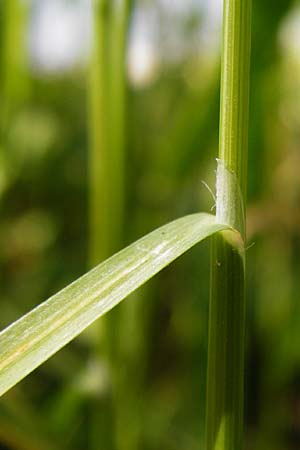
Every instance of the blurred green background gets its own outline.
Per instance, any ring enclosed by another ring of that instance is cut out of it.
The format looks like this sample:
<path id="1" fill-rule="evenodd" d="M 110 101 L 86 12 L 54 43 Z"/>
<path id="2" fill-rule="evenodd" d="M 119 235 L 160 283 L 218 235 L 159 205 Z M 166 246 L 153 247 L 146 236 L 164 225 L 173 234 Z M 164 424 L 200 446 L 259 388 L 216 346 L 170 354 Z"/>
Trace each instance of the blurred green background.
<path id="1" fill-rule="evenodd" d="M 183 450 L 203 450 L 209 283 L 209 247 L 207 243 L 191 250 L 136 293 L 113 322 L 117 356 L 112 364 L 107 355 L 107 334 L 102 322 L 75 340 L 3 397 L 0 401 L 0 450 Z M 91 40 L 91 6 L 89 0 L 0 0 L 0 193 L 1 217 L 0 226 L 1 328 L 7 325 L 88 270 L 89 231 L 88 108 L 88 65 Z M 286 450 L 300 449 L 300 209 L 300 2 L 287 0 L 253 0 L 253 26 L 248 194 L 247 327 L 245 449 Z M 122 228 L 122 247 L 160 225 L 185 214 L 213 209 L 214 199 L 203 182 L 213 190 L 218 142 L 219 86 L 222 0 L 135 0 L 131 17 L 127 56 L 126 150 L 125 155 L 125 216 Z M 95 352 L 95 338 L 100 342 Z"/>

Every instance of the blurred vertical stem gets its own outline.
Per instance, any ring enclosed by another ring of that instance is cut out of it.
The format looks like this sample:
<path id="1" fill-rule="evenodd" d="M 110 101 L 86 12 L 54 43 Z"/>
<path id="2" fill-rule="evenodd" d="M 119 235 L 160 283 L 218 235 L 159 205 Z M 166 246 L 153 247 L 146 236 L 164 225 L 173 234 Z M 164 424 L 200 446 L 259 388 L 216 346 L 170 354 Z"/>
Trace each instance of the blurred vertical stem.
<path id="1" fill-rule="evenodd" d="M 89 103 L 90 109 L 89 122 L 90 130 L 90 159 L 89 163 L 90 177 L 90 262 L 93 266 L 113 253 L 113 244 L 114 238 L 111 225 L 114 220 L 113 214 L 114 202 L 114 195 L 117 195 L 113 185 L 114 181 L 114 169 L 110 161 L 110 148 L 111 148 L 109 131 L 111 98 L 110 93 L 110 53 L 109 49 L 110 39 L 110 0 L 93 0 L 94 34 L 90 75 Z"/>
<path id="2" fill-rule="evenodd" d="M 206 431 L 206 450 L 241 450 L 243 445 L 244 349 L 245 319 L 245 266 L 243 246 L 245 239 L 245 214 L 248 128 L 250 54 L 251 40 L 251 0 L 224 0 L 223 23 L 223 41 L 222 58 L 219 156 L 217 174 L 217 203 L 216 207 L 218 220 L 228 223 L 240 231 L 242 243 L 229 242 L 226 232 L 220 234 L 213 238 L 211 262 L 211 287 L 207 386 Z"/>
<path id="3" fill-rule="evenodd" d="M 124 219 L 124 195 L 125 187 L 124 172 L 126 137 L 125 121 L 126 117 L 126 96 L 125 53 L 131 0 L 94 0 L 94 33 L 92 57 L 90 76 L 90 213 L 90 261 L 93 265 L 106 258 L 119 249 L 122 244 L 122 234 Z"/>
<path id="4" fill-rule="evenodd" d="M 30 92 L 30 82 L 27 69 L 28 59 L 27 57 L 26 38 L 27 16 L 29 8 L 26 2 L 20 0 L 0 1 L 0 94 L 1 99 L 0 120 L 0 197 L 12 180 L 13 169 L 10 161 L 11 153 L 7 147 L 8 143 L 7 138 L 9 132 L 9 128 L 13 122 L 14 114 L 19 113 L 19 109 L 23 107 L 26 100 Z"/>
<path id="5" fill-rule="evenodd" d="M 24 3 L 19 0 L 9 0 L 1 5 L 1 65 L 1 99 L 2 97 L 1 111 L 2 123 L 5 128 L 8 124 L 12 108 L 15 102 L 23 94 L 24 88 L 25 75 L 24 71 L 26 62 L 26 52 L 24 34 L 24 27 L 26 23 L 26 14 L 27 10 Z"/>
<path id="6" fill-rule="evenodd" d="M 136 414 L 136 403 L 139 399 L 135 396 L 138 383 L 138 377 L 133 385 L 131 376 L 134 371 L 137 354 L 132 354 L 128 348 L 128 344 L 136 341 L 137 335 L 128 335 L 129 325 L 128 318 L 135 307 L 135 303 L 121 305 L 118 311 L 112 312 L 112 321 L 110 325 L 116 328 L 108 330 L 110 343 L 110 363 L 112 374 L 113 408 L 115 423 L 114 439 L 117 450 L 139 450 L 139 418 Z M 133 0 L 115 0 L 113 3 L 111 29 L 111 92 L 112 100 L 111 123 L 111 162 L 115 171 L 115 186 L 119 194 L 115 208 L 115 219 L 121 223 L 124 211 L 125 165 L 126 131 L 127 92 L 126 73 L 126 51 L 129 22 Z M 127 330 L 125 342 L 123 340 L 123 330 Z"/>
<path id="7" fill-rule="evenodd" d="M 111 94 L 110 90 L 111 56 L 110 52 L 111 10 L 111 0 L 93 0 L 93 29 L 92 52 L 90 66 L 89 93 L 89 138 L 90 142 L 89 151 L 89 190 L 90 198 L 89 211 L 90 217 L 89 224 L 90 228 L 89 241 L 89 264 L 93 266 L 110 256 L 117 245 L 115 241 L 115 232 L 114 211 L 115 205 L 114 196 L 119 195 L 114 189 L 114 181 L 115 175 L 114 168 L 111 162 Z M 90 440 L 89 448 L 98 450 L 101 445 L 109 450 L 113 449 L 113 440 L 111 436 L 113 433 L 111 397 L 104 397 L 102 403 L 97 397 L 92 405 L 92 414 Z M 109 353 L 109 317 L 94 326 L 94 333 L 95 358 L 105 358 L 108 365 Z M 102 415 L 102 409 L 106 410 L 106 414 Z"/>
<path id="8" fill-rule="evenodd" d="M 127 93 L 126 70 L 126 56 L 127 36 L 132 0 L 93 0 L 94 34 L 90 78 L 90 171 L 90 264 L 94 265 L 108 257 L 120 249 L 123 243 L 123 233 L 125 202 L 125 170 L 126 130 L 126 97 Z M 120 370 L 120 355 L 119 346 L 120 322 L 122 318 L 121 312 L 125 305 L 112 313 L 102 321 L 104 334 L 103 338 L 97 337 L 96 348 L 101 346 L 107 361 L 112 382 L 113 408 L 115 419 L 114 439 L 117 443 L 117 447 L 121 448 L 122 436 L 118 439 L 120 435 L 119 424 L 127 423 L 122 402 L 130 400 L 126 411 L 130 411 L 131 404 L 130 389 L 124 382 Z M 108 447 L 115 447 L 112 442 L 107 441 L 104 445 Z M 110 433 L 112 425 L 110 419 L 106 418 Z M 95 449 L 100 444 L 95 433 Z M 123 392 L 125 388 L 127 394 L 124 398 Z M 123 434 L 123 441 L 127 440 Z"/>
<path id="9" fill-rule="evenodd" d="M 126 128 L 126 100 L 127 92 L 126 69 L 126 57 L 127 37 L 129 24 L 131 0 L 114 0 L 112 11 L 111 34 L 111 96 L 112 102 L 110 130 L 111 142 L 111 154 L 110 161 L 114 171 L 114 189 L 116 194 L 114 197 L 114 220 L 115 224 L 114 231 L 116 242 L 120 243 L 122 236 L 122 230 L 124 222 L 125 172 L 125 154 L 127 137 Z"/>

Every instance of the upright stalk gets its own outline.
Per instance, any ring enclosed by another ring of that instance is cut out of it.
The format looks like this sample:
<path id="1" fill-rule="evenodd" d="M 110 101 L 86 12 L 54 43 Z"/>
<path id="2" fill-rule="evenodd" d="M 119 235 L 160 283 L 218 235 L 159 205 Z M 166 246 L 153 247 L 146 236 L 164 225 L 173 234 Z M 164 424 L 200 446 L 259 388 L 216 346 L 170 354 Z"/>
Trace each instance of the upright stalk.
<path id="1" fill-rule="evenodd" d="M 90 76 L 90 229 L 90 264 L 94 265 L 110 256 L 122 247 L 125 203 L 125 175 L 126 125 L 126 49 L 129 18 L 132 0 L 94 0 L 94 32 L 93 49 Z M 101 345 L 102 354 L 106 359 L 112 383 L 112 392 L 111 405 L 115 421 L 109 420 L 109 428 L 113 427 L 114 440 L 118 441 L 120 424 L 126 421 L 126 416 L 121 419 L 126 405 L 120 405 L 123 400 L 122 389 L 131 390 L 123 381 L 120 372 L 120 356 L 119 347 L 120 323 L 122 319 L 122 309 L 129 306 L 124 304 L 121 309 L 111 312 L 109 316 L 104 319 L 104 334 L 103 338 L 95 337 L 102 342 L 96 342 L 96 348 Z M 106 447 L 114 447 L 114 443 L 107 443 Z M 126 411 L 131 409 L 130 401 Z M 125 435 L 119 441 L 125 440 Z M 118 442 L 117 447 L 121 447 Z"/>
<path id="2" fill-rule="evenodd" d="M 0 114 L 0 169 L 1 173 L 0 190 L 0 198 L 7 187 L 13 181 L 14 170 L 11 170 L 11 152 L 8 146 L 8 136 L 10 128 L 14 122 L 14 118 L 24 106 L 30 94 L 30 82 L 28 74 L 28 58 L 26 44 L 26 32 L 29 7 L 26 3 L 20 0 L 0 1 L 0 97 L 1 101 Z"/>
<path id="3" fill-rule="evenodd" d="M 125 182 L 124 178 L 125 166 L 126 128 L 126 76 L 125 69 L 127 32 L 131 0 L 94 0 L 94 36 L 89 89 L 90 125 L 90 252 L 90 264 L 94 265 L 107 258 L 122 247 L 123 241 Z M 106 341 L 111 350 L 116 346 L 112 341 L 116 339 L 117 327 L 110 324 L 107 331 L 110 335 Z M 116 312 L 110 315 L 116 316 Z"/>
<path id="4" fill-rule="evenodd" d="M 112 141 L 111 133 L 112 127 L 111 64 L 112 59 L 111 52 L 111 34 L 112 4 L 111 0 L 93 0 L 93 28 L 94 34 L 92 44 L 92 51 L 90 67 L 89 92 L 89 192 L 89 224 L 90 228 L 89 239 L 89 264 L 93 266 L 111 256 L 120 244 L 120 236 L 119 227 L 121 227 L 118 208 L 120 183 L 115 181 L 117 176 L 111 157 Z M 93 406 L 93 420 L 91 421 L 90 448 L 99 449 L 99 427 L 102 422 L 105 429 L 101 437 L 101 445 L 110 450 L 114 448 L 110 435 L 114 434 L 112 415 L 112 400 L 110 394 L 102 400 L 104 401 L 106 413 L 104 418 L 101 414 L 103 406 L 97 398 Z M 112 317 L 105 317 L 95 328 L 94 340 L 95 352 L 94 357 L 104 359 L 110 371 L 110 351 L 112 338 L 109 331 L 112 327 Z M 114 216 L 117 207 L 117 218 Z"/>
<path id="5" fill-rule="evenodd" d="M 110 256 L 122 246 L 122 233 L 124 218 L 124 182 L 125 124 L 125 103 L 126 91 L 125 68 L 125 53 L 130 5 L 131 0 L 94 0 L 94 34 L 92 58 L 90 77 L 90 164 L 90 261 L 92 265 Z"/>
<path id="6" fill-rule="evenodd" d="M 113 190 L 111 184 L 111 174 L 112 168 L 110 162 L 109 122 L 110 112 L 110 104 L 109 85 L 110 81 L 109 68 L 109 35 L 110 13 L 110 4 L 109 0 L 94 1 L 93 17 L 94 19 L 94 34 L 90 75 L 89 92 L 89 118 L 90 150 L 89 154 L 90 186 L 90 250 L 89 254 L 91 266 L 106 258 L 112 251 L 112 239 L 110 231 L 112 219 L 111 206 L 113 194 Z"/>
<path id="7" fill-rule="evenodd" d="M 0 9 L 0 22 L 1 32 L 0 30 L 1 44 L 0 54 L 1 62 L 1 72 L 0 76 L 1 82 L 1 125 L 5 128 L 8 123 L 12 112 L 18 102 L 23 100 L 28 87 L 27 65 L 27 58 L 25 31 L 28 7 L 19 0 L 11 0 L 8 2 L 2 2 Z"/>
<path id="8" fill-rule="evenodd" d="M 121 242 L 124 221 L 125 195 L 125 169 L 126 131 L 126 100 L 127 92 L 126 69 L 126 50 L 131 0 L 116 0 L 112 9 L 111 32 L 111 71 L 110 75 L 111 101 L 111 120 L 110 124 L 111 148 L 110 158 L 114 173 L 114 189 L 116 194 L 114 198 L 115 203 L 114 208 L 114 218 L 115 224 L 114 233 L 117 243 Z"/>
<path id="9" fill-rule="evenodd" d="M 219 155 L 217 173 L 217 220 L 230 225 L 238 230 L 241 236 L 234 242 L 230 241 L 226 232 L 221 233 L 213 238 L 211 262 L 211 288 L 207 388 L 206 431 L 206 450 L 241 450 L 243 446 L 244 348 L 245 320 L 245 258 L 244 253 L 247 156 L 249 96 L 250 46 L 251 36 L 251 0 L 224 0 L 223 25 L 223 41 L 222 58 Z"/>
<path id="10" fill-rule="evenodd" d="M 114 312 L 111 324 L 115 330 L 110 332 L 111 356 L 111 362 L 114 423 L 115 427 L 114 434 L 115 445 L 117 450 L 138 450 L 140 446 L 140 419 L 138 411 L 140 388 L 140 379 L 137 375 L 137 361 L 140 355 L 136 347 L 136 342 L 138 338 L 137 331 L 139 331 L 139 305 L 133 301 L 120 306 L 119 310 Z M 131 9 L 133 4 L 133 0 L 115 0 L 112 13 L 111 30 L 111 93 L 112 104 L 111 115 L 111 161 L 114 167 L 116 188 L 119 193 L 115 209 L 115 220 L 121 224 L 124 213 L 124 190 L 126 183 L 124 176 L 126 172 L 125 168 L 126 126 L 127 97 L 126 68 L 126 47 Z M 135 324 L 134 333 L 128 335 L 130 317 Z M 133 375 L 136 383 L 132 383 Z"/>

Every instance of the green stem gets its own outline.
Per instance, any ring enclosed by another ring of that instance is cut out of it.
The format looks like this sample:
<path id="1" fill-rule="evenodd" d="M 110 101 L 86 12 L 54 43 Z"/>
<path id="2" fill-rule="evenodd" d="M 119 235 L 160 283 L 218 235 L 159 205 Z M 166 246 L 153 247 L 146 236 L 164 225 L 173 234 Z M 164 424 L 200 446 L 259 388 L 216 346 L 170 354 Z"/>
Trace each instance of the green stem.
<path id="1" fill-rule="evenodd" d="M 94 38 L 90 76 L 90 90 L 89 94 L 90 114 L 90 243 L 90 261 L 92 266 L 119 250 L 122 245 L 122 234 L 124 219 L 124 158 L 126 138 L 125 119 L 126 90 L 125 67 L 125 51 L 129 12 L 129 0 L 123 0 L 115 3 L 108 0 L 94 0 Z"/>
<path id="2" fill-rule="evenodd" d="M 128 449 L 135 450 L 139 448 L 139 418 L 137 406 L 139 399 L 136 395 L 139 385 L 138 378 L 132 386 L 132 374 L 136 368 L 136 359 L 139 355 L 135 352 L 131 352 L 124 344 L 122 332 L 124 328 L 128 326 L 128 316 L 134 314 L 134 323 L 138 323 L 136 315 L 136 302 L 132 302 L 122 305 L 118 311 L 112 313 L 112 320 L 109 324 L 116 330 L 110 332 L 110 342 L 111 368 L 113 380 L 113 409 L 115 422 L 114 439 L 117 450 Z M 126 184 L 124 177 L 125 173 L 126 127 L 126 101 L 127 93 L 126 70 L 126 47 L 129 21 L 132 4 L 132 0 L 117 0 L 114 4 L 112 17 L 111 38 L 111 98 L 112 102 L 111 119 L 111 159 L 115 172 L 115 186 L 118 196 L 115 200 L 115 216 L 118 223 L 123 225 L 124 209 L 124 188 Z M 137 334 L 133 333 L 130 340 L 136 342 Z M 123 369 L 125 364 L 126 360 L 126 370 Z"/>
<path id="3" fill-rule="evenodd" d="M 12 0 L 8 2 L 2 2 L 0 9 L 0 37 L 1 41 L 0 56 L 0 83 L 1 105 L 0 117 L 1 125 L 1 134 L 5 132 L 10 122 L 12 115 L 24 101 L 27 97 L 29 89 L 29 83 L 27 67 L 27 51 L 25 43 L 26 41 L 25 37 L 28 11 L 28 6 L 19 0 Z"/>
<path id="4" fill-rule="evenodd" d="M 12 163 L 12 156 L 9 148 L 7 139 L 11 125 L 14 123 L 14 118 L 24 106 L 30 94 L 30 80 L 27 68 L 28 63 L 25 34 L 26 30 L 29 7 L 26 3 L 20 0 L 13 0 L 5 2 L 0 2 L 0 96 L 1 100 L 0 117 L 0 167 L 1 171 L 0 182 L 0 198 L 13 179 L 15 172 Z"/>
<path id="5" fill-rule="evenodd" d="M 226 239 L 225 232 L 213 238 L 212 246 L 211 287 L 208 362 L 206 429 L 206 450 L 242 450 L 243 422 L 244 358 L 245 299 L 244 292 L 244 262 L 242 257 Z"/>
<path id="6" fill-rule="evenodd" d="M 115 190 L 115 182 L 116 174 L 111 157 L 112 140 L 111 135 L 111 59 L 111 34 L 112 2 L 108 0 L 93 0 L 94 35 L 90 68 L 89 91 L 89 137 L 90 141 L 89 158 L 89 179 L 90 185 L 89 196 L 89 224 L 90 228 L 89 243 L 89 265 L 93 266 L 109 257 L 118 246 L 116 234 L 117 226 L 114 218 L 116 205 L 115 198 L 118 197 L 119 190 Z M 106 413 L 105 418 L 100 417 L 102 406 L 98 397 L 92 405 L 93 418 L 91 422 L 90 436 L 90 448 L 99 449 L 99 426 L 103 427 L 101 442 L 108 449 L 114 448 L 110 436 L 113 432 L 111 397 L 103 399 L 106 404 Z M 94 341 L 96 358 L 104 358 L 109 367 L 111 342 L 110 327 L 111 321 L 109 317 L 95 327 Z M 103 337 L 100 328 L 104 328 Z"/>
<path id="7" fill-rule="evenodd" d="M 213 238 L 211 262 L 211 285 L 207 390 L 206 431 L 206 450 L 241 450 L 243 446 L 244 358 L 245 308 L 245 264 L 244 255 L 237 250 L 237 245 L 229 239 L 228 233 L 224 232 Z M 220 143 L 217 176 L 217 219 L 238 229 L 241 234 L 241 239 L 245 240 L 245 214 L 247 159 L 250 49 L 251 33 L 251 0 L 224 0 L 223 39 L 221 87 Z"/>
<path id="8" fill-rule="evenodd" d="M 125 203 L 125 161 L 126 139 L 126 51 L 128 24 L 130 13 L 131 0 L 94 0 L 94 24 L 95 36 L 91 68 L 90 91 L 90 138 L 91 142 L 90 161 L 90 262 L 92 266 L 110 256 L 122 247 Z M 119 416 L 120 391 L 117 387 L 120 383 L 119 366 L 120 356 L 119 351 L 120 309 L 111 313 L 101 324 L 104 332 L 101 341 L 102 357 L 104 352 L 112 381 L 113 398 L 108 399 L 114 415 Z M 119 435 L 118 417 L 112 435 Z M 107 428 L 113 429 L 112 416 L 107 419 Z M 113 448 L 113 442 L 107 442 L 106 447 Z"/>
<path id="9" fill-rule="evenodd" d="M 111 100 L 111 114 L 110 131 L 111 141 L 110 158 L 114 173 L 113 184 L 114 182 L 114 204 L 113 208 L 114 218 L 114 234 L 118 248 L 122 240 L 122 233 L 124 221 L 125 192 L 125 161 L 126 139 L 126 98 L 127 92 L 126 69 L 126 47 L 127 41 L 128 25 L 130 14 L 130 0 L 120 0 L 115 2 L 112 10 L 111 33 L 111 67 L 110 78 Z"/>
<path id="10" fill-rule="evenodd" d="M 224 0 L 223 25 L 223 38 L 222 61 L 221 84 L 220 123 L 219 157 L 225 164 L 228 169 L 236 174 L 242 194 L 244 202 L 246 198 L 247 168 L 248 128 L 249 104 L 249 84 L 250 62 L 251 34 L 251 0 Z"/>
<path id="11" fill-rule="evenodd" d="M 110 14 L 110 4 L 109 0 L 94 1 L 94 34 L 90 78 L 89 100 L 90 126 L 89 132 L 90 136 L 89 171 L 90 169 L 90 264 L 94 265 L 112 254 L 112 246 L 111 225 L 113 220 L 113 216 L 111 207 L 113 200 L 114 191 L 112 183 L 112 166 L 110 162 L 110 140 L 109 131 L 110 109 L 109 80 L 110 80 L 109 69 L 109 36 Z"/>

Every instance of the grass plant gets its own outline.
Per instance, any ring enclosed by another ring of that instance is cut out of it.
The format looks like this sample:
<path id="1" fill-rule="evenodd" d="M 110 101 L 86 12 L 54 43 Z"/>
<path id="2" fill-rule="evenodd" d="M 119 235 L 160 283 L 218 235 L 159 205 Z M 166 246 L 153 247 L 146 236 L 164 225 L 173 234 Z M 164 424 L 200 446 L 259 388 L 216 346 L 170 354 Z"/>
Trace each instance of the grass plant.
<path id="1" fill-rule="evenodd" d="M 206 450 L 241 450 L 243 421 L 245 302 L 244 290 L 245 276 L 245 221 L 247 152 L 251 0 L 224 0 L 224 21 L 221 94 L 220 143 L 216 185 L 216 215 L 201 213 L 186 216 L 159 228 L 107 259 L 121 245 L 124 210 L 124 169 L 126 84 L 124 75 L 126 38 L 130 6 L 130 1 L 112 2 L 100 0 L 95 3 L 95 37 L 90 84 L 90 126 L 91 146 L 90 169 L 90 221 L 91 245 L 90 258 L 93 265 L 104 259 L 99 265 L 1 332 L 0 337 L 0 395 L 6 392 L 100 317 L 110 310 L 163 268 L 203 239 L 212 236 L 211 283 L 206 422 Z M 127 395 L 122 399 L 131 400 Z M 110 376 L 114 383 L 114 373 Z"/>

